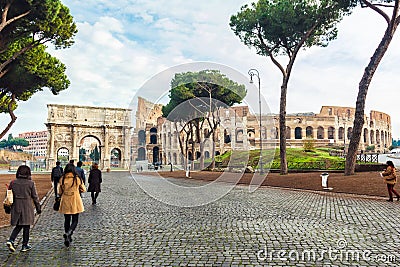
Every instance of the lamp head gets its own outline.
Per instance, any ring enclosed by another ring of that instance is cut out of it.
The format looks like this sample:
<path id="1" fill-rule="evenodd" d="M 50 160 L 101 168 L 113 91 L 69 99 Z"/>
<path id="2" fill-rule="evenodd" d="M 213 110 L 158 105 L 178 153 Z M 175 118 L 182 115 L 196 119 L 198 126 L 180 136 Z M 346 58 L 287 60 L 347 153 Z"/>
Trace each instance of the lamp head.
<path id="1" fill-rule="evenodd" d="M 368 6 L 363 0 L 359 0 L 362 8 L 367 8 Z"/>
<path id="2" fill-rule="evenodd" d="M 250 75 L 250 82 L 248 83 L 253 84 L 253 75 Z"/>

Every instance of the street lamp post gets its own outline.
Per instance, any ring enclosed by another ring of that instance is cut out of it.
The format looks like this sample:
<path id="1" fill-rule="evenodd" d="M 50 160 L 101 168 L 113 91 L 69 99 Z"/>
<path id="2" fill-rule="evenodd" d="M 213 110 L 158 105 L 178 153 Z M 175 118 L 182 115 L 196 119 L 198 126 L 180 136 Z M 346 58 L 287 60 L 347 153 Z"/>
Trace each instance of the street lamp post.
<path id="1" fill-rule="evenodd" d="M 346 154 L 346 121 L 344 118 L 344 157 Z"/>
<path id="2" fill-rule="evenodd" d="M 263 168 L 262 155 L 262 122 L 261 103 L 261 92 L 259 71 L 256 69 L 251 69 L 247 72 L 250 76 L 250 83 L 253 83 L 253 76 L 256 76 L 258 80 L 258 90 L 259 96 L 258 94 L 259 102 L 259 125 L 260 143 L 260 156 L 259 160 L 260 168 L 260 174 L 264 174 Z"/>
<path id="3" fill-rule="evenodd" d="M 347 132 L 346 127 L 346 123 L 348 119 L 346 118 L 344 114 L 343 114 L 342 118 L 344 126 L 344 134 L 343 139 L 344 137 L 343 141 L 344 139 L 344 157 L 346 154 L 346 138 Z"/>

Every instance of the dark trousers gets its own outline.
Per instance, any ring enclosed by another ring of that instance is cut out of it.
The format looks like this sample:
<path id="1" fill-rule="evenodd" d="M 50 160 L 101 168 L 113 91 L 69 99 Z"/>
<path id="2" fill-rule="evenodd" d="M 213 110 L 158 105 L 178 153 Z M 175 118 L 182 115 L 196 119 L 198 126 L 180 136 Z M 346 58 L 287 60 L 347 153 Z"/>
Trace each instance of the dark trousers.
<path id="1" fill-rule="evenodd" d="M 389 195 L 389 199 L 392 200 L 393 198 L 393 193 L 399 198 L 400 196 L 396 191 L 394 188 L 394 185 L 390 184 L 387 184 L 388 191 Z"/>
<path id="2" fill-rule="evenodd" d="M 57 191 L 58 181 L 55 181 L 54 179 L 53 183 L 54 189 L 55 197 L 57 197 L 57 193 L 59 193 Z"/>
<path id="3" fill-rule="evenodd" d="M 19 233 L 20 233 L 21 229 L 23 229 L 23 245 L 27 245 L 29 241 L 30 225 L 17 225 L 13 230 L 10 237 L 10 241 L 14 242 Z"/>
<path id="4" fill-rule="evenodd" d="M 64 226 L 65 232 L 66 234 L 69 230 L 72 233 L 76 228 L 78 223 L 79 215 L 79 213 L 75 214 L 64 214 L 65 221 L 64 222 Z M 71 220 L 72 218 L 72 222 L 71 224 Z"/>
<path id="5" fill-rule="evenodd" d="M 99 192 L 91 192 L 91 196 L 93 204 L 94 203 L 96 203 L 97 198 L 99 194 Z"/>

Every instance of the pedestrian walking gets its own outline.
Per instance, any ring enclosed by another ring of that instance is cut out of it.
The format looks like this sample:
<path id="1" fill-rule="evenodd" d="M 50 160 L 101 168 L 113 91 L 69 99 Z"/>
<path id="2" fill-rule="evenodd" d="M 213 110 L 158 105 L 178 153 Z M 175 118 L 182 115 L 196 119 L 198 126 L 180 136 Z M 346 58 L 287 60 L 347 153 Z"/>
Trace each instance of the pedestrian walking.
<path id="1" fill-rule="evenodd" d="M 35 216 L 32 201 L 34 203 L 37 213 L 41 214 L 41 209 L 36 189 L 35 184 L 31 179 L 31 171 L 28 166 L 22 165 L 17 169 L 16 176 L 16 180 L 13 180 L 10 184 L 9 189 L 12 189 L 13 195 L 13 203 L 11 207 L 11 225 L 15 227 L 12 232 L 10 237 L 6 243 L 8 249 L 12 252 L 16 251 L 14 241 L 22 229 L 23 231 L 23 238 L 21 251 L 25 252 L 33 248 L 29 244 L 30 225 L 33 225 Z"/>
<path id="2" fill-rule="evenodd" d="M 100 191 L 101 193 L 102 174 L 100 170 L 98 168 L 98 164 L 96 163 L 95 162 L 92 166 L 92 168 L 89 173 L 88 182 L 89 183 L 88 192 L 91 192 L 92 204 L 93 205 L 97 204 L 97 198 L 99 194 Z"/>
<path id="3" fill-rule="evenodd" d="M 388 165 L 387 169 L 383 172 L 381 174 L 384 178 L 385 183 L 387 184 L 388 193 L 389 195 L 389 199 L 386 201 L 393 202 L 393 192 L 397 197 L 397 201 L 399 201 L 400 200 L 400 196 L 396 191 L 394 188 L 395 185 L 397 181 L 396 169 L 392 161 L 387 161 L 386 164 Z"/>
<path id="4" fill-rule="evenodd" d="M 79 176 L 83 181 L 84 184 L 86 184 L 85 173 L 83 169 L 82 168 L 83 163 L 82 161 L 78 161 L 77 164 L 76 171 Z"/>
<path id="5" fill-rule="evenodd" d="M 80 194 L 86 191 L 85 185 L 83 183 L 82 179 L 79 177 L 73 164 L 70 163 L 65 166 L 64 173 L 62 177 L 58 186 L 59 191 L 61 196 L 59 212 L 64 214 L 64 229 L 65 233 L 63 234 L 65 247 L 68 247 L 72 241 L 72 236 L 78 224 L 79 214 L 83 212 L 84 208 L 82 200 Z"/>
<path id="6" fill-rule="evenodd" d="M 55 197 L 57 197 L 57 186 L 59 182 L 59 181 L 63 174 L 63 170 L 61 166 L 61 162 L 57 160 L 55 168 L 54 166 L 51 173 L 51 181 L 53 184 L 53 186 Z"/>

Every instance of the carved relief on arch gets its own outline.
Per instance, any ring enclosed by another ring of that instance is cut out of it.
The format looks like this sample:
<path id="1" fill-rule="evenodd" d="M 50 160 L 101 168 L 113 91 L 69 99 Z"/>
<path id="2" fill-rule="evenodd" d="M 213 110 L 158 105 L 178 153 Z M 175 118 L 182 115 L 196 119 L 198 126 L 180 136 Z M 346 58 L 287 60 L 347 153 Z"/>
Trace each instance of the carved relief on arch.
<path id="1" fill-rule="evenodd" d="M 60 133 L 56 135 L 55 138 L 57 141 L 63 141 L 64 139 L 64 138 L 63 134 Z"/>
<path id="2" fill-rule="evenodd" d="M 64 140 L 67 141 L 72 141 L 72 139 L 71 134 L 67 134 L 69 133 L 65 134 Z"/>
<path id="3" fill-rule="evenodd" d="M 110 135 L 109 138 L 109 144 L 114 145 L 116 143 L 116 139 L 115 135 Z"/>
<path id="4" fill-rule="evenodd" d="M 69 118 L 73 117 L 73 111 L 69 108 L 67 108 L 65 114 L 66 117 L 71 117 Z"/>

